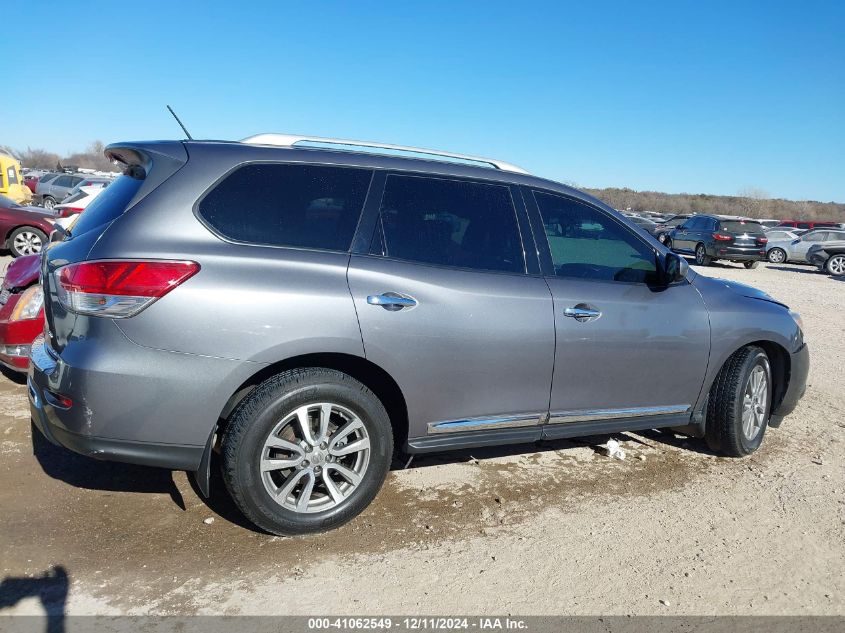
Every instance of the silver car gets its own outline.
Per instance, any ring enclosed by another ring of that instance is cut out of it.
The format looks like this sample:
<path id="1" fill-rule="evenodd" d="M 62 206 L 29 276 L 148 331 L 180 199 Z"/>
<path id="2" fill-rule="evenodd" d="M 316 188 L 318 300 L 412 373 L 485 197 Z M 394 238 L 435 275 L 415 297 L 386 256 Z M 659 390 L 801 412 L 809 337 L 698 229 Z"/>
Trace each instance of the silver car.
<path id="1" fill-rule="evenodd" d="M 759 448 L 768 427 L 778 427 L 804 394 L 809 358 L 798 314 L 755 288 L 695 274 L 683 260 L 598 199 L 498 160 L 376 143 L 267 134 L 235 142 L 153 142 L 110 145 L 105 155 L 125 165 L 125 173 L 99 195 L 63 240 L 50 245 L 42 259 L 46 336 L 33 342 L 28 387 L 33 422 L 52 442 L 97 458 L 188 470 L 206 495 L 212 466 L 219 462 L 227 489 L 247 518 L 271 534 L 300 534 L 333 528 L 355 517 L 376 497 L 396 451 L 415 453 L 667 427 L 705 440 L 712 449 L 728 456 L 745 456 Z"/>
<path id="2" fill-rule="evenodd" d="M 845 240 L 845 230 L 826 228 L 821 228 L 809 231 L 799 236 L 789 231 L 781 231 L 773 230 L 766 233 L 769 240 L 767 244 L 767 260 L 772 263 L 794 262 L 799 263 L 808 263 L 807 253 L 811 246 L 831 241 Z M 785 235 L 778 240 L 778 233 L 790 234 L 790 236 Z"/>

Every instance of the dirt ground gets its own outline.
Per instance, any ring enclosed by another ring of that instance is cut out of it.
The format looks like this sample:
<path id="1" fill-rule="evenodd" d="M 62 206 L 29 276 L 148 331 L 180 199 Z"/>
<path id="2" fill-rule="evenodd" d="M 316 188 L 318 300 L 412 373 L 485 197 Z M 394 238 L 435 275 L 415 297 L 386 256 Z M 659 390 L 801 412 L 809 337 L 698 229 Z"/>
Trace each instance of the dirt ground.
<path id="1" fill-rule="evenodd" d="M 358 519 L 333 533 L 287 540 L 255 532 L 241 519 L 216 480 L 210 502 L 199 497 L 184 474 L 86 459 L 32 438 L 24 384 L 7 372 L 0 382 L 0 613 L 134 614 L 694 614 L 845 614 L 845 387 L 845 338 L 842 323 L 845 283 L 801 266 L 762 266 L 754 271 L 728 264 L 698 271 L 756 285 L 802 313 L 813 360 L 807 395 L 780 429 L 770 429 L 760 452 L 743 460 L 714 457 L 700 442 L 648 432 L 616 435 L 628 455 L 624 462 L 610 459 L 595 450 L 608 436 L 416 458 L 409 469 L 395 469 L 372 506 Z"/>

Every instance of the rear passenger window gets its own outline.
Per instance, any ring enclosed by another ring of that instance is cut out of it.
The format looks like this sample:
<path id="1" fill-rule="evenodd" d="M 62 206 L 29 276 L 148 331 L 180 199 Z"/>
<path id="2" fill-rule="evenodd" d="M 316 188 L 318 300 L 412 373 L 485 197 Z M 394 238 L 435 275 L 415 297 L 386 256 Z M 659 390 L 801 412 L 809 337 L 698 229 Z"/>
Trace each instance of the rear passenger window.
<path id="1" fill-rule="evenodd" d="M 372 170 L 327 166 L 281 164 L 252 164 L 240 167 L 226 177 L 199 202 L 198 212 L 201 218 L 224 238 L 255 244 L 346 251 L 350 247 L 371 179 Z"/>
<path id="2" fill-rule="evenodd" d="M 508 186 L 423 177 L 391 175 L 387 179 L 381 207 L 381 226 L 384 254 L 390 257 L 437 265 L 495 271 L 525 273 L 524 255 L 514 207 Z"/>
<path id="3" fill-rule="evenodd" d="M 586 204 L 570 198 L 534 190 L 534 196 L 540 211 L 548 239 L 555 270 L 556 276 L 612 281 L 648 283 L 655 283 L 658 279 L 655 252 L 632 232 L 606 214 Z"/>

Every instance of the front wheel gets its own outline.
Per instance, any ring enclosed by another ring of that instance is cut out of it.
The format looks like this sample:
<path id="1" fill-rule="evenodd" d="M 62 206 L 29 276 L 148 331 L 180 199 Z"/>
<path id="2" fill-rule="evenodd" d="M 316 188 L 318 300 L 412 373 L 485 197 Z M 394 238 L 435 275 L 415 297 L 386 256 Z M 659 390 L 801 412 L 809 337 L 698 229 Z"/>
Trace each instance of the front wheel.
<path id="1" fill-rule="evenodd" d="M 829 258 L 825 265 L 825 268 L 828 273 L 834 276 L 841 276 L 845 275 L 845 255 L 838 254 L 840 255 L 835 255 Z"/>
<path id="2" fill-rule="evenodd" d="M 706 437 L 710 447 L 728 456 L 746 456 L 757 450 L 762 442 L 770 414 L 772 391 L 771 371 L 768 358 L 764 350 L 755 346 L 747 346 L 734 353 L 727 361 L 718 375 L 710 391 L 707 404 Z"/>
<path id="3" fill-rule="evenodd" d="M 391 424 L 386 411 L 379 399 L 362 383 L 339 371 L 315 368 L 284 372 L 267 380 L 250 393 L 238 407 L 224 433 L 222 441 L 222 468 L 227 489 L 244 515 L 260 528 L 277 535 L 298 535 L 332 529 L 352 519 L 367 507 L 380 489 L 389 469 L 393 447 Z"/>
<path id="4" fill-rule="evenodd" d="M 698 244 L 695 251 L 695 261 L 697 265 L 704 266 L 708 266 L 712 263 L 712 258 L 706 254 L 706 249 L 704 244 Z"/>
<path id="5" fill-rule="evenodd" d="M 47 237 L 45 233 L 40 230 L 33 227 L 19 227 L 12 232 L 9 237 L 7 242 L 7 246 L 13 257 L 17 257 L 39 253 L 47 242 Z"/>
<path id="6" fill-rule="evenodd" d="M 743 263 L 743 264 L 746 269 L 756 269 L 759 265 L 759 261 L 747 261 Z"/>

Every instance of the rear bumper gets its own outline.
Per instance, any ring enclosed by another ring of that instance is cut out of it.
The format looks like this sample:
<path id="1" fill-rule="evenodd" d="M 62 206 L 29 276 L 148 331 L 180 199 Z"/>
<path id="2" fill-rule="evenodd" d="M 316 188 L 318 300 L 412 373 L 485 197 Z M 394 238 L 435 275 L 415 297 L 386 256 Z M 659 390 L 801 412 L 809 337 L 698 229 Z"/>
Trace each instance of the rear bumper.
<path id="1" fill-rule="evenodd" d="M 757 247 L 750 248 L 746 247 L 720 246 L 717 245 L 713 247 L 712 257 L 737 261 L 762 261 L 766 259 L 766 251 L 765 247 L 761 248 Z"/>
<path id="2" fill-rule="evenodd" d="M 207 440 L 229 396 L 248 376 L 242 363 L 150 349 L 135 345 L 121 336 L 99 344 L 90 341 L 84 350 L 72 351 L 69 344 L 59 357 L 40 337 L 33 342 L 27 383 L 32 423 L 52 442 L 78 453 L 100 459 L 191 471 L 199 468 Z"/>
<path id="3" fill-rule="evenodd" d="M 794 410 L 806 391 L 807 378 L 809 370 L 810 359 L 808 346 L 804 344 L 799 350 L 790 355 L 790 369 L 789 384 L 782 400 L 772 413 L 769 425 L 775 427 L 779 426 L 783 418 Z"/>
<path id="4" fill-rule="evenodd" d="M 808 256 L 808 262 L 813 265 L 819 268 L 824 268 L 827 261 L 827 254 L 823 255 L 819 252 L 814 252 Z"/>

